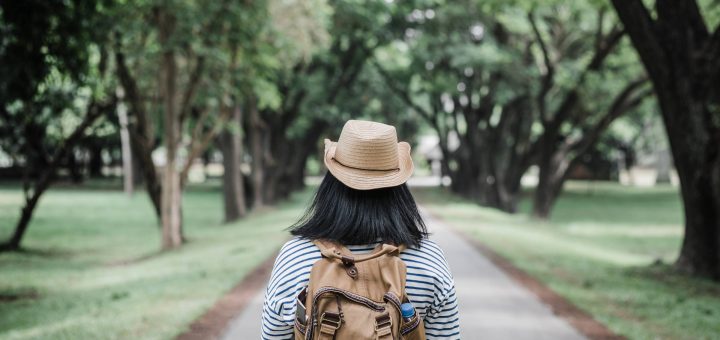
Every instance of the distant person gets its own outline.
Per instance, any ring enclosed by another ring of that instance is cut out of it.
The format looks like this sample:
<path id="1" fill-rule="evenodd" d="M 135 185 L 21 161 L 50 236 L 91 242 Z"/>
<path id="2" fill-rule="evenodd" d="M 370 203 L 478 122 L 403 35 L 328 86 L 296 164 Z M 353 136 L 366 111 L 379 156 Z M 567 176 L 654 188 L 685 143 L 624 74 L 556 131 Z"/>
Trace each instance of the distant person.
<path id="1" fill-rule="evenodd" d="M 345 125 L 337 142 L 325 140 L 324 162 L 329 171 L 323 179 L 307 212 L 290 230 L 295 237 L 283 246 L 275 262 L 265 296 L 262 319 L 262 339 L 402 339 L 453 339 L 459 339 L 459 314 L 453 278 L 442 251 L 435 243 L 429 240 L 427 230 L 406 182 L 414 170 L 408 142 L 398 142 L 395 127 L 375 122 L 350 120 Z"/>

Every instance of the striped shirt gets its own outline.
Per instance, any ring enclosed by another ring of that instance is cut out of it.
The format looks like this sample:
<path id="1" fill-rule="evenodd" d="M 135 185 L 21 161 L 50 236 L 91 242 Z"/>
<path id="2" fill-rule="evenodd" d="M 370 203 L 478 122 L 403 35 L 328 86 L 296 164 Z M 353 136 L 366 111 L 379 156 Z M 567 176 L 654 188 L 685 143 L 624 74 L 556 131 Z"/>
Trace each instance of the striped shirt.
<path id="1" fill-rule="evenodd" d="M 408 248 L 399 255 L 407 266 L 406 291 L 408 297 L 415 307 L 419 315 L 424 318 L 424 323 L 427 339 L 460 339 L 459 317 L 453 277 L 442 251 L 435 243 L 429 240 L 423 240 L 418 248 Z M 267 286 L 262 315 L 262 339 L 272 340 L 281 339 L 292 339 L 295 313 L 295 298 L 308 283 L 312 266 L 321 256 L 320 250 L 309 240 L 294 237 L 282 247 L 275 261 L 270 280 Z M 368 245 L 346 246 L 355 254 L 367 253 L 373 250 L 378 243 Z"/>

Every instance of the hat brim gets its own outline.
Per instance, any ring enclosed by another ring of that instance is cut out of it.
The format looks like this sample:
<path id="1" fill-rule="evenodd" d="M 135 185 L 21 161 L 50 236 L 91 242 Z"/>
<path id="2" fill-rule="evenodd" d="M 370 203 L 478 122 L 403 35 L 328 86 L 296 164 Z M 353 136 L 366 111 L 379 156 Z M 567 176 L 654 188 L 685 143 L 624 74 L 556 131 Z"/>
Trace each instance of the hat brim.
<path id="1" fill-rule="evenodd" d="M 398 142 L 398 155 L 399 165 L 398 169 L 388 170 L 369 170 L 361 169 L 345 166 L 334 159 L 337 143 L 326 139 L 325 142 L 324 163 L 329 171 L 340 181 L 351 188 L 359 190 L 369 190 L 397 186 L 405 183 L 412 174 L 414 169 L 414 165 L 411 156 L 411 148 L 409 144 L 405 142 Z"/>

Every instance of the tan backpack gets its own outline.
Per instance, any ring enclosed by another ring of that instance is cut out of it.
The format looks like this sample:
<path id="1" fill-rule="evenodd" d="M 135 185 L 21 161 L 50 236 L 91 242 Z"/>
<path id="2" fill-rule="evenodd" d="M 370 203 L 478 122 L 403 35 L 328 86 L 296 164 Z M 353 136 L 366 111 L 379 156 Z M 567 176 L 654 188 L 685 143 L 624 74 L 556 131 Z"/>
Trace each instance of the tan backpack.
<path id="1" fill-rule="evenodd" d="M 318 340 L 342 339 L 411 340 L 425 340 L 425 334 L 423 322 L 416 311 L 414 316 L 407 321 L 402 320 L 400 305 L 405 302 L 409 302 L 405 293 L 406 273 L 406 266 L 398 256 L 404 247 L 387 244 L 379 244 L 371 253 L 355 256 L 346 247 L 333 242 L 317 240 L 313 242 L 320 248 L 323 257 L 312 266 L 309 285 L 299 295 L 296 301 L 297 309 L 295 321 L 295 339 Z"/>

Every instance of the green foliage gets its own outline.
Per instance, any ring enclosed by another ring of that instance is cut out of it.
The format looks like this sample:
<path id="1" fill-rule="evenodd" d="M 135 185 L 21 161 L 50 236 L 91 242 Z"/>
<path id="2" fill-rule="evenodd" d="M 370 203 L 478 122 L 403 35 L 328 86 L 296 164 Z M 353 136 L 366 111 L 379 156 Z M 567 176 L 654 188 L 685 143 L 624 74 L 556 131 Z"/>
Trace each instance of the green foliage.
<path id="1" fill-rule="evenodd" d="M 720 24 L 720 1 L 716 0 L 699 0 L 698 3 L 703 14 L 704 18 L 708 27 L 718 27 Z"/>
<path id="2" fill-rule="evenodd" d="M 55 149 L 77 126 L 93 102 L 108 100 L 108 81 L 105 77 L 107 62 L 105 51 L 108 11 L 113 5 L 112 1 L 100 0 L 96 1 L 2 1 L 0 13 L 0 31 L 4 33 L 0 39 L 0 74 L 4 74 L 0 82 L 0 147 L 18 164 L 41 166 L 47 162 Z"/>
<path id="3" fill-rule="evenodd" d="M 109 1 L 69 1 L 57 2 L 35 1 L 2 2 L 0 29 L 3 33 L 0 43 L 0 73 L 4 75 L 0 87 L 0 102 L 8 104 L 15 100 L 28 101 L 34 97 L 38 87 L 54 70 L 66 75 L 75 82 L 87 74 L 90 54 L 89 45 L 102 39 L 102 12 Z"/>
<path id="4" fill-rule="evenodd" d="M 278 59 L 287 66 L 297 61 L 309 62 L 313 55 L 320 52 L 329 45 L 330 35 L 327 29 L 333 9 L 323 0 L 294 0 L 290 1 L 272 0 L 269 3 L 269 10 L 275 45 Z"/>
<path id="5" fill-rule="evenodd" d="M 299 63 L 277 77 L 278 88 L 283 88 L 283 102 L 280 112 L 296 109 L 288 106 L 299 93 L 303 99 L 298 107 L 300 114 L 290 128 L 290 136 L 302 136 L 309 127 L 320 122 L 328 123 L 332 126 L 340 124 L 350 118 L 366 117 L 366 103 L 372 96 L 373 90 L 360 83 L 362 79 L 372 78 L 373 74 L 367 72 L 366 62 L 372 58 L 374 51 L 390 42 L 391 38 L 386 27 L 391 24 L 397 7 L 385 1 L 334 1 L 329 9 L 320 7 L 319 11 L 327 13 L 327 32 L 331 33 L 322 48 L 316 49 L 308 63 Z M 366 102 L 357 102 L 364 97 Z M 265 115 L 274 115 L 267 111 Z"/>
<path id="6" fill-rule="evenodd" d="M 286 235 L 282 230 L 300 215 L 310 192 L 302 193 L 276 208 L 252 214 L 242 221 L 228 225 L 222 224 L 222 206 L 220 190 L 216 183 L 206 187 L 190 187 L 185 195 L 186 230 L 190 243 L 179 250 L 161 254 L 156 250 L 160 235 L 151 231 L 157 228 L 154 213 L 146 198 L 139 194 L 130 199 L 116 188 L 119 183 L 100 183 L 83 189 L 60 189 L 49 192 L 37 216 L 36 223 L 27 236 L 27 253 L 0 253 L 0 339 L 169 339 L 184 331 L 189 323 L 212 306 L 219 297 L 233 286 L 284 242 Z M 23 201 L 17 186 L 0 188 L 0 240 L 10 233 L 15 213 Z"/>

